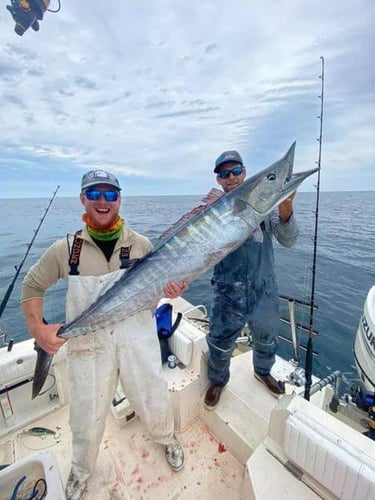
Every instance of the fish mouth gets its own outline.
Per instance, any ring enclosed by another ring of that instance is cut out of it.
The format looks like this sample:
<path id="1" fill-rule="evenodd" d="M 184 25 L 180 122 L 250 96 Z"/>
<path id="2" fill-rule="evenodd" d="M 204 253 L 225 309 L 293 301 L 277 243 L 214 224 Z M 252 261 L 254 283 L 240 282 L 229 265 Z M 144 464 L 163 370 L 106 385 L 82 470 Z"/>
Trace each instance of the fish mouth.
<path id="1" fill-rule="evenodd" d="M 295 191 L 296 191 L 301 184 L 306 178 L 315 173 L 320 169 L 316 168 L 305 171 L 304 172 L 292 173 L 293 165 L 294 164 L 290 164 L 280 191 L 277 197 L 277 203 L 273 206 L 278 206 L 286 199 Z M 251 207 L 254 211 L 261 215 L 264 214 L 269 213 L 269 199 L 260 192 L 257 193 L 256 203 L 245 200 L 245 203 Z"/>
<path id="2" fill-rule="evenodd" d="M 288 180 L 292 178 L 293 174 L 294 161 L 295 153 L 296 142 L 294 142 L 289 149 L 285 155 L 284 159 L 287 161 L 289 166 L 287 175 L 286 180 Z"/>
<path id="3" fill-rule="evenodd" d="M 296 173 L 292 173 L 291 175 L 287 177 L 284 183 L 282 191 L 285 193 L 284 199 L 290 194 L 297 189 L 304 180 L 315 173 L 319 170 L 319 167 L 316 167 L 316 168 L 301 172 Z"/>

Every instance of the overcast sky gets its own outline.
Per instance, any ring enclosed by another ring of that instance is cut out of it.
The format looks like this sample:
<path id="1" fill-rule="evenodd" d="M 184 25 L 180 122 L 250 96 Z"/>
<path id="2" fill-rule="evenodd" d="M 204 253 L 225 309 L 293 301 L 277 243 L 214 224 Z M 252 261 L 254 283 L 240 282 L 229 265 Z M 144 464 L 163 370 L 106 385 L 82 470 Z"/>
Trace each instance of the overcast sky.
<path id="1" fill-rule="evenodd" d="M 371 190 L 375 189 L 375 93 L 374 36 L 375 4 L 374 0 L 339 0 L 265 0 L 258 2 L 247 0 L 144 0 L 95 2 L 87 0 L 62 0 L 62 9 L 58 14 L 46 13 L 38 33 L 30 29 L 21 38 L 13 32 L 14 23 L 2 0 L 0 7 L 0 197 L 50 197 L 59 183 L 61 197 L 78 194 L 82 174 L 89 169 L 104 168 L 118 175 L 126 195 L 204 194 L 216 183 L 212 170 L 215 158 L 226 149 L 238 149 L 251 174 L 282 157 L 293 141 L 297 141 L 295 171 L 313 168 L 318 157 L 321 56 L 325 57 L 325 96 L 321 187 L 322 191 Z M 317 180 L 315 176 L 305 182 L 300 190 L 311 191 Z M 51 0 L 51 8 L 57 8 L 57 0 Z"/>

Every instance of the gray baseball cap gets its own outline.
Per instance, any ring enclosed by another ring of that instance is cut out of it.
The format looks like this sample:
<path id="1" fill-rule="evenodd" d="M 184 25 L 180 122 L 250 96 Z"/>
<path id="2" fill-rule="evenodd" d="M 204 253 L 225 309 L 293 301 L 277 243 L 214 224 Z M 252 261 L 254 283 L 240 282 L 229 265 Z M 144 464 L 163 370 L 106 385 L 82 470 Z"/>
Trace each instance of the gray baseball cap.
<path id="1" fill-rule="evenodd" d="M 214 173 L 217 173 L 222 165 L 226 163 L 237 163 L 241 165 L 243 165 L 243 161 L 240 155 L 237 151 L 225 151 L 216 159 L 215 164 Z"/>
<path id="2" fill-rule="evenodd" d="M 81 185 L 81 190 L 83 191 L 88 188 L 95 185 L 100 184 L 107 184 L 113 187 L 120 192 L 121 188 L 118 179 L 112 174 L 106 171 L 102 170 L 93 170 L 84 174 L 82 178 Z"/>

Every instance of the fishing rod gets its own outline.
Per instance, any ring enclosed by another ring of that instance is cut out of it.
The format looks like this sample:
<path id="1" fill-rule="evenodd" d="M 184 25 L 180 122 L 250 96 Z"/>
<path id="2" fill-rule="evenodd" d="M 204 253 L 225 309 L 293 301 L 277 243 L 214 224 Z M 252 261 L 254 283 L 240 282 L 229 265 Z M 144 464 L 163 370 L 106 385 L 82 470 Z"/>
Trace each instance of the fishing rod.
<path id="1" fill-rule="evenodd" d="M 313 319 L 314 311 L 315 289 L 316 268 L 317 250 L 318 222 L 320 191 L 321 156 L 322 147 L 323 127 L 324 95 L 324 56 L 320 57 L 322 66 L 320 78 L 321 78 L 321 94 L 319 97 L 321 101 L 320 114 L 319 118 L 320 122 L 320 132 L 318 140 L 319 144 L 318 159 L 317 163 L 318 167 L 317 193 L 316 200 L 315 219 L 314 242 L 313 256 L 312 273 L 312 281 L 310 302 L 311 306 L 310 306 L 309 329 L 305 363 L 305 378 L 306 378 L 304 394 L 304 398 L 309 401 L 310 399 L 310 392 L 312 381 L 313 348 Z"/>
<path id="2" fill-rule="evenodd" d="M 52 198 L 50 199 L 46 209 L 35 231 L 32 239 L 28 245 L 26 252 L 21 262 L 17 267 L 15 265 L 16 273 L 11 283 L 8 288 L 2 301 L 0 307 L 0 319 L 6 306 L 14 287 L 15 283 L 25 261 L 30 251 L 34 241 L 45 218 L 60 186 L 58 185 L 56 189 L 53 194 Z"/>

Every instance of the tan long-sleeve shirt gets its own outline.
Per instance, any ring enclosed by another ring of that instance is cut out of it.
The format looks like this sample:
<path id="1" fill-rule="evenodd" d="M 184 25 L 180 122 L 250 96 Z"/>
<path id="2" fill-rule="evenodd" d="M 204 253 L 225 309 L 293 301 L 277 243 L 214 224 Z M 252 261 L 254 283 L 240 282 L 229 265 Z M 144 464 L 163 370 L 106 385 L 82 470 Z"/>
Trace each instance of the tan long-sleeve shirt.
<path id="1" fill-rule="evenodd" d="M 124 228 L 121 236 L 116 243 L 114 250 L 109 262 L 102 251 L 95 243 L 84 228 L 80 236 L 83 240 L 83 243 L 80 255 L 79 270 L 80 275 L 85 276 L 98 276 L 118 270 L 121 264 L 120 257 L 120 251 L 121 247 L 130 247 L 130 252 L 129 259 L 137 259 L 141 258 L 152 250 L 152 244 L 148 238 L 127 228 Z M 48 248 L 39 260 L 30 269 L 24 278 L 21 296 L 21 303 L 36 298 L 43 298 L 46 290 L 57 282 L 59 279 L 68 277 L 70 270 L 69 261 L 70 249 L 73 241 L 74 235 L 67 235 L 67 237 L 58 240 Z"/>

